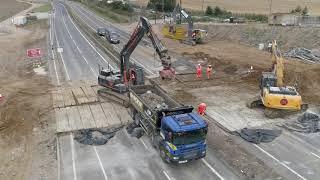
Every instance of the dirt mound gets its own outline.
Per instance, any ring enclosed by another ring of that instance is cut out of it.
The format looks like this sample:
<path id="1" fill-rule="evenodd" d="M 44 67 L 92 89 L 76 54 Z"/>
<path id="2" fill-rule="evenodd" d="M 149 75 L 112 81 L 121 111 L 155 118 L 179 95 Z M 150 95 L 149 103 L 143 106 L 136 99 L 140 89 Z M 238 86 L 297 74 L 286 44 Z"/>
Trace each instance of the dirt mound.
<path id="1" fill-rule="evenodd" d="M 261 43 L 267 43 L 272 39 L 276 39 L 282 51 L 285 51 L 293 47 L 304 47 L 310 49 L 318 48 L 320 44 L 318 40 L 320 31 L 318 28 L 306 27 L 307 28 L 293 27 L 271 26 L 264 24 L 234 25 L 213 24 L 208 25 L 196 25 L 197 27 L 202 28 L 208 30 L 208 41 L 230 41 L 257 47 Z"/>

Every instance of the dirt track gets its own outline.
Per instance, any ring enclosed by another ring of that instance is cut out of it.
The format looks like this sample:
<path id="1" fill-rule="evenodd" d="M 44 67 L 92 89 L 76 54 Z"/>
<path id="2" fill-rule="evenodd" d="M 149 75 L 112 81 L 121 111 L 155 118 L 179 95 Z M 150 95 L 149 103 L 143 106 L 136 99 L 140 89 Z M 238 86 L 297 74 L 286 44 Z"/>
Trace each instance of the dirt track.
<path id="1" fill-rule="evenodd" d="M 34 60 L 28 59 L 24 56 L 27 48 L 42 47 L 44 52 L 46 51 L 46 37 L 48 29 L 47 22 L 43 21 L 42 22 L 27 26 L 26 28 L 0 36 L 0 59 L 1 63 L 0 78 L 0 93 L 5 96 L 4 101 L 0 102 L 0 161 L 2 162 L 0 166 L 0 179 L 37 179 L 41 178 L 50 179 L 55 172 L 55 149 L 54 128 L 54 124 L 50 116 L 51 100 L 49 90 L 51 86 L 47 76 L 40 76 L 35 74 L 33 70 L 33 64 Z"/>

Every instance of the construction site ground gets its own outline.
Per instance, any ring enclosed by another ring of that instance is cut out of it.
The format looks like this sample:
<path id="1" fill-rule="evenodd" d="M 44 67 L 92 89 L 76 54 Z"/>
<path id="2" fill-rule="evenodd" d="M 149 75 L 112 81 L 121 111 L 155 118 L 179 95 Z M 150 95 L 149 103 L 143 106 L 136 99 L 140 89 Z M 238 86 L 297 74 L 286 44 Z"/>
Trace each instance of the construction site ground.
<path id="1" fill-rule="evenodd" d="M 52 116 L 52 101 L 50 91 L 52 86 L 46 73 L 46 68 L 47 58 L 46 54 L 48 26 L 47 21 L 38 21 L 26 26 L 23 28 L 16 28 L 7 24 L 3 26 L 6 30 L 0 34 L 0 93 L 5 97 L 0 103 L 0 159 L 1 163 L 0 168 L 0 179 L 56 179 L 56 157 L 55 122 Z M 44 54 L 43 58 L 30 59 L 26 57 L 26 50 L 30 48 L 35 48 L 40 47 Z"/>
<path id="2" fill-rule="evenodd" d="M 230 27 L 223 25 L 219 27 L 208 25 L 209 29 L 219 29 L 219 31 L 213 31 L 205 44 L 193 46 L 186 45 L 170 39 L 162 38 L 173 55 L 181 56 L 193 63 L 195 68 L 200 62 L 203 67 L 203 78 L 197 79 L 195 74 L 182 75 L 178 75 L 175 81 L 168 82 L 157 80 L 170 94 L 185 104 L 193 104 L 196 108 L 199 103 L 203 102 L 207 104 L 207 115 L 211 117 L 215 122 L 209 128 L 209 132 L 215 134 L 214 138 L 209 140 L 209 144 L 229 162 L 237 168 L 250 170 L 259 171 L 259 166 L 243 165 L 243 162 L 252 160 L 249 154 L 253 153 L 260 160 L 264 161 L 263 154 L 275 159 L 285 157 L 277 161 L 283 161 L 298 168 L 301 174 L 293 172 L 304 179 L 303 173 L 313 174 L 309 177 L 313 177 L 317 170 L 311 165 L 317 157 L 312 155 L 312 153 L 319 153 L 318 148 L 318 143 L 314 144 L 318 135 L 313 135 L 294 133 L 286 131 L 277 139 L 271 143 L 263 145 L 256 145 L 252 146 L 240 141 L 232 135 L 222 132 L 221 128 L 228 132 L 237 131 L 243 128 L 248 127 L 282 129 L 277 126 L 285 122 L 297 120 L 299 114 L 290 115 L 283 118 L 269 119 L 263 115 L 263 109 L 250 109 L 246 107 L 246 102 L 259 94 L 259 78 L 262 72 L 271 70 L 271 57 L 269 52 L 262 51 L 241 39 L 241 30 L 237 33 L 236 26 Z M 296 59 L 289 59 L 285 61 L 285 84 L 297 87 L 297 88 L 302 97 L 304 102 L 310 105 L 309 111 L 319 113 L 320 94 L 318 93 L 320 89 L 320 64 L 310 63 Z M 283 44 L 294 44 L 295 40 L 301 46 L 303 46 L 302 40 L 308 35 L 301 35 L 288 39 L 281 39 Z M 303 163 L 290 152 L 290 149 L 296 149 L 295 155 L 300 154 L 303 156 L 311 156 L 310 159 L 305 158 L 305 163 Z M 213 74 L 209 81 L 206 76 L 206 68 L 209 63 L 213 66 Z M 290 32 L 293 34 L 297 34 L 307 30 L 303 29 L 288 32 L 285 37 L 290 36 Z M 237 151 L 242 148 L 246 150 L 248 154 Z M 276 170 L 280 175 L 283 172 Z M 262 42 L 256 41 L 256 45 Z M 273 167 L 276 165 L 267 163 Z M 257 161 L 258 165 L 262 161 Z M 238 146 L 232 148 L 229 146 Z M 242 162 L 237 164 L 238 160 Z M 314 164 L 316 168 L 319 165 Z M 253 71 L 250 70 L 252 65 Z"/>

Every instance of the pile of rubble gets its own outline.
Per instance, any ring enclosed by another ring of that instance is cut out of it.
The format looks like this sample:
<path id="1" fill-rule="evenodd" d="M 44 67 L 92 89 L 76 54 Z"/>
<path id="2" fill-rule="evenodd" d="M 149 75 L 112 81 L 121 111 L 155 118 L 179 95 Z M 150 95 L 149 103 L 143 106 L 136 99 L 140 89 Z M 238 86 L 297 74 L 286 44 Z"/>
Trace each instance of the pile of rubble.
<path id="1" fill-rule="evenodd" d="M 293 48 L 283 54 L 284 57 L 298 58 L 304 60 L 313 62 L 318 63 L 320 63 L 320 52 L 317 50 L 311 50 L 304 48 Z"/>
<path id="2" fill-rule="evenodd" d="M 313 133 L 318 132 L 320 131 L 320 127 L 319 123 L 320 121 L 320 117 L 316 114 L 307 112 L 302 115 L 302 116 L 298 118 L 298 120 L 292 123 L 286 123 L 281 127 L 283 127 L 291 131 L 293 131 L 305 133 Z"/>
<path id="3" fill-rule="evenodd" d="M 94 128 L 90 129 L 80 130 L 74 133 L 74 139 L 78 142 L 82 144 L 89 145 L 103 145 L 107 143 L 109 139 L 111 139 L 115 135 L 117 131 L 121 129 L 123 127 L 118 127 L 120 128 Z"/>
<path id="4" fill-rule="evenodd" d="M 141 97 L 152 109 L 157 110 L 167 109 L 168 107 L 169 106 L 165 103 L 165 99 L 163 97 L 159 96 L 158 95 L 151 92 L 152 91 L 147 91 L 147 92 L 141 95 Z"/>

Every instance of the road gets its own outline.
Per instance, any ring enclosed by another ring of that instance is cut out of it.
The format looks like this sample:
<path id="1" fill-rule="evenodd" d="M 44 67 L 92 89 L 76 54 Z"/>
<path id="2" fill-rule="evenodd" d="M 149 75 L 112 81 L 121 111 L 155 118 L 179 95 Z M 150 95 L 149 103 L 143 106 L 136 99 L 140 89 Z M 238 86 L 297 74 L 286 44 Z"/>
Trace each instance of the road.
<path id="1" fill-rule="evenodd" d="M 277 173 L 289 179 L 298 179 L 303 180 L 312 179 L 316 179 L 320 176 L 320 172 L 318 170 L 320 167 L 320 151 L 319 134 L 305 134 L 290 132 L 283 130 L 283 134 L 274 141 L 270 143 L 258 145 L 248 146 L 248 150 L 252 152 L 257 156 L 263 160 L 268 166 L 273 168 Z"/>
<path id="2" fill-rule="evenodd" d="M 92 179 L 99 180 L 143 179 L 147 180 L 154 179 L 158 180 L 207 179 L 226 179 L 230 180 L 235 179 L 239 179 L 226 164 L 218 159 L 210 148 L 208 149 L 206 158 L 192 163 L 179 166 L 174 166 L 166 164 L 161 160 L 157 152 L 151 145 L 147 137 L 143 137 L 139 139 L 129 136 L 125 130 L 120 130 L 106 145 L 98 146 L 91 146 L 80 144 L 73 139 L 73 133 L 67 133 L 59 134 L 57 139 L 58 165 L 58 175 L 59 179 L 64 180 Z M 55 11 L 50 21 L 51 26 L 50 31 L 50 42 L 56 51 L 51 51 L 52 61 L 49 62 L 49 73 L 53 83 L 57 86 L 62 86 L 70 82 L 87 81 L 95 81 L 98 73 L 98 64 L 106 66 L 110 63 L 113 68 L 117 66 L 112 62 L 110 58 L 99 49 L 81 32 L 68 13 L 64 4 L 58 1 L 53 1 Z M 137 54 L 135 58 L 140 57 Z M 147 67 L 155 67 L 150 65 Z"/>
<path id="3" fill-rule="evenodd" d="M 80 18 L 84 24 L 88 26 L 94 33 L 98 27 L 106 27 L 114 30 L 120 34 L 120 44 L 116 45 L 112 45 L 115 51 L 119 52 L 125 44 L 129 39 L 132 32 L 127 32 L 124 28 L 119 25 L 113 24 L 103 19 L 87 8 L 80 4 L 75 2 L 69 2 L 68 4 L 76 15 L 76 16 Z M 145 71 L 149 77 L 154 77 L 158 76 L 158 72 L 162 69 L 161 63 L 159 58 L 152 46 L 151 42 L 148 39 L 141 42 L 133 53 L 132 52 L 131 61 L 144 68 Z M 194 71 L 194 65 L 185 61 L 179 57 L 171 57 L 173 62 L 173 66 L 176 68 L 177 74 L 184 73 L 189 73 Z"/>

